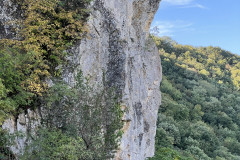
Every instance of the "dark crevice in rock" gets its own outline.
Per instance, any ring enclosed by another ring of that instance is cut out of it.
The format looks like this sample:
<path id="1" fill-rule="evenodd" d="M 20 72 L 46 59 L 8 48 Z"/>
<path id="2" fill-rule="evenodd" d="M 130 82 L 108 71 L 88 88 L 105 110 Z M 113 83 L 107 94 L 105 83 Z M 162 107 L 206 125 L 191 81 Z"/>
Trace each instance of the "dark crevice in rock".
<path id="1" fill-rule="evenodd" d="M 5 26 L 3 22 L 1 20 L 0 23 L 0 39 L 4 38 L 2 37 L 7 37 L 5 30 Z"/>
<path id="2" fill-rule="evenodd" d="M 141 146 L 143 138 L 143 133 L 139 134 L 138 139 L 139 137 L 139 146 Z"/>
<path id="3" fill-rule="evenodd" d="M 142 109 L 142 105 L 141 102 L 137 102 L 139 103 L 135 103 L 134 107 L 136 118 L 137 116 L 137 121 L 141 126 L 141 123 L 142 125 L 141 120 L 143 118 L 142 114 L 143 115 Z"/>
<path id="4" fill-rule="evenodd" d="M 132 73 L 132 69 L 129 69 L 129 85 L 128 83 L 129 91 L 132 92 L 133 91 L 133 87 L 132 83 L 133 85 Z M 128 60 L 128 64 L 129 68 L 134 68 L 133 62 L 134 58 L 132 57 L 131 56 Z"/>
<path id="5" fill-rule="evenodd" d="M 148 122 L 146 121 L 144 121 L 144 131 L 145 133 L 149 132 L 150 126 Z"/>
<path id="6" fill-rule="evenodd" d="M 103 2 L 100 0 L 96 0 L 94 5 L 94 9 L 97 10 L 103 15 L 104 19 L 102 26 L 103 30 L 108 33 L 109 37 L 108 36 L 109 45 L 109 49 L 108 47 L 109 54 L 108 58 L 109 58 L 107 66 L 106 76 L 107 86 L 105 87 L 112 87 L 116 89 L 116 92 L 119 97 L 123 96 L 122 95 L 123 90 L 125 86 L 125 74 L 124 69 L 126 56 L 123 50 L 123 42 L 121 41 L 119 29 L 116 27 L 116 23 L 115 18 L 114 18 L 112 13 L 105 8 Z"/>

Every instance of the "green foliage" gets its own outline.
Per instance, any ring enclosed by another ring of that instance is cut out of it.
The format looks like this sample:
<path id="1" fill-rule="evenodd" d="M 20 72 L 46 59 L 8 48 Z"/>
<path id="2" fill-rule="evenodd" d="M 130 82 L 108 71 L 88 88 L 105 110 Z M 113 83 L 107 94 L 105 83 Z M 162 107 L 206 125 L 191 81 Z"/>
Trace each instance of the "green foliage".
<path id="1" fill-rule="evenodd" d="M 16 48 L 17 51 L 23 53 L 21 54 L 29 55 L 27 63 L 23 66 L 19 66 L 22 71 L 25 78 L 21 83 L 25 90 L 40 96 L 47 90 L 47 86 L 45 82 L 44 83 L 44 78 L 49 77 L 51 72 L 52 75 L 57 74 L 61 70 L 56 71 L 56 67 L 63 63 L 67 52 L 66 51 L 72 44 L 83 37 L 87 30 L 84 21 L 88 15 L 86 9 L 84 8 L 91 1 L 83 1 L 76 6 L 72 9 L 68 9 L 75 1 L 44 0 L 17 0 L 20 6 L 24 13 L 23 16 L 23 20 L 17 23 L 19 27 L 20 31 L 18 32 L 19 39 L 6 39 L 0 40 L 4 47 L 11 47 Z"/>
<path id="2" fill-rule="evenodd" d="M 17 0 L 18 5 L 20 6 L 22 11 L 21 20 L 15 22 L 17 27 L 16 29 L 17 37 L 13 39 L 0 39 L 0 88 L 0 126 L 4 119 L 11 115 L 18 114 L 22 109 L 24 110 L 30 106 L 34 106 L 33 103 L 37 97 L 41 96 L 48 90 L 48 86 L 46 83 L 46 78 L 57 76 L 59 76 L 61 72 L 61 68 L 65 63 L 66 50 L 85 35 L 87 31 L 87 28 L 84 22 L 88 16 L 88 10 L 86 9 L 91 0 L 82 0 L 80 1 L 74 0 Z"/>
<path id="3" fill-rule="evenodd" d="M 191 147 L 187 148 L 187 152 L 195 156 L 196 159 L 203 160 L 211 160 L 211 158 L 206 155 L 203 150 L 198 147 L 194 146 L 189 146 Z"/>
<path id="4" fill-rule="evenodd" d="M 182 154 L 172 149 L 168 148 L 161 148 L 157 150 L 155 154 L 155 157 L 154 158 L 150 158 L 150 160 L 194 160 L 194 158 L 190 157 L 186 157 L 182 155 Z"/>
<path id="5" fill-rule="evenodd" d="M 164 76 L 162 80 L 161 84 L 162 82 L 161 89 L 162 92 L 171 93 L 171 96 L 175 99 L 181 99 L 181 95 L 180 91 L 173 87 L 171 83 L 170 83 Z"/>
<path id="6" fill-rule="evenodd" d="M 161 84 L 162 98 L 162 104 L 159 111 L 159 117 L 157 125 L 156 148 L 158 150 L 165 147 L 169 148 L 173 151 L 180 152 L 184 154 L 189 154 L 195 159 L 214 159 L 218 160 L 223 159 L 239 159 L 240 154 L 239 149 L 240 140 L 239 136 L 240 130 L 239 116 L 240 106 L 239 78 L 240 74 L 238 74 L 240 61 L 240 57 L 232 54 L 217 47 L 200 47 L 198 48 L 190 46 L 178 44 L 169 38 L 163 37 L 164 38 L 154 37 L 154 38 L 159 49 L 163 68 L 163 80 Z"/>
<path id="7" fill-rule="evenodd" d="M 89 160 L 94 159 L 99 160 L 112 158 L 113 154 L 118 148 L 118 143 L 122 134 L 121 129 L 123 124 L 121 120 L 123 112 L 121 109 L 116 97 L 113 89 L 107 89 L 101 86 L 90 87 L 80 73 L 76 78 L 76 83 L 72 88 L 63 82 L 58 82 L 50 88 L 47 96 L 46 97 L 46 115 L 44 118 L 43 124 L 47 127 L 47 130 L 39 131 L 37 138 L 29 147 L 25 154 L 26 159 L 42 159 L 37 157 L 51 157 L 49 159 L 70 159 L 64 156 L 72 156 L 72 159 L 84 159 Z M 57 130 L 51 130 L 48 128 L 57 128 Z M 77 144 L 80 146 L 75 146 Z M 32 150 L 35 152 L 30 152 Z"/>
<path id="8" fill-rule="evenodd" d="M 65 58 L 68 50 L 74 43 L 82 38 L 86 34 L 87 30 L 85 23 L 88 13 L 87 6 L 92 0 L 36 0 L 16 0 L 22 12 L 21 17 L 18 21 L 14 22 L 17 26 L 16 31 L 17 36 L 13 39 L 1 39 L 0 42 L 0 126 L 2 125 L 3 121 L 11 115 L 16 116 L 22 111 L 34 106 L 38 99 L 45 94 L 48 89 L 48 85 L 46 83 L 46 78 L 59 76 L 61 72 L 61 66 L 65 66 L 66 62 Z M 79 142 L 79 139 L 66 139 L 65 135 L 61 135 L 59 131 L 52 130 L 48 132 L 45 132 L 39 131 L 39 137 L 46 135 L 56 136 L 56 139 L 50 139 L 56 142 L 57 148 L 48 151 L 49 154 L 59 150 L 63 151 L 60 140 L 69 145 L 64 147 L 74 147 Z M 9 144 L 3 138 L 6 136 L 2 136 L 0 140 L 3 152 L 8 151 Z M 61 155 L 62 156 L 67 159 L 77 159 L 72 157 L 74 150 L 71 152 L 67 152 L 68 155 Z M 35 155 L 29 155 L 31 160 L 37 157 L 30 157 Z M 44 152 L 38 152 L 35 156 L 38 155 Z M 66 150 L 72 150 L 69 148 L 63 148 Z M 51 155 L 54 157 L 59 157 L 56 155 Z M 74 151 L 77 152 L 78 148 Z M 42 160 L 41 156 L 38 157 Z M 0 159 L 4 159 L 2 156 Z M 44 159 L 49 159 L 45 157 Z"/>
<path id="9" fill-rule="evenodd" d="M 16 110 L 21 106 L 25 106 L 29 105 L 32 101 L 33 94 L 24 90 L 24 88 L 21 82 L 27 77 L 23 74 L 28 70 L 24 71 L 18 68 L 24 65 L 27 60 L 27 56 L 23 56 L 19 54 L 16 50 L 11 49 L 7 49 L 5 50 L 0 50 L 0 103 L 0 125 L 2 124 L 3 120 L 9 116 L 9 115 L 13 115 L 16 114 Z"/>
<path id="10" fill-rule="evenodd" d="M 84 144 L 83 140 L 79 137 L 72 137 L 66 134 L 62 133 L 62 131 L 57 129 L 52 129 L 42 128 L 37 131 L 37 135 L 34 138 L 31 144 L 26 147 L 24 154 L 20 159 L 25 160 L 33 159 L 36 160 L 40 160 L 44 159 L 45 160 L 50 159 L 48 160 L 55 159 L 77 160 L 79 159 L 87 159 L 93 155 L 87 151 L 85 144 L 84 146 Z"/>
<path id="11" fill-rule="evenodd" d="M 20 136 L 22 135 L 18 132 L 17 132 L 13 134 L 9 133 L 9 131 L 7 130 L 2 130 L 0 127 L 0 159 L 3 160 L 16 159 L 15 155 L 11 152 L 10 147 L 12 145 L 14 145 L 14 141 L 16 137 L 16 136 Z"/>
<path id="12" fill-rule="evenodd" d="M 1 126 L 4 120 L 5 119 L 9 116 L 9 112 L 10 114 L 15 109 L 13 104 L 12 104 L 11 100 L 7 98 L 7 92 L 8 92 L 2 82 L 0 78 L 0 124 Z"/>

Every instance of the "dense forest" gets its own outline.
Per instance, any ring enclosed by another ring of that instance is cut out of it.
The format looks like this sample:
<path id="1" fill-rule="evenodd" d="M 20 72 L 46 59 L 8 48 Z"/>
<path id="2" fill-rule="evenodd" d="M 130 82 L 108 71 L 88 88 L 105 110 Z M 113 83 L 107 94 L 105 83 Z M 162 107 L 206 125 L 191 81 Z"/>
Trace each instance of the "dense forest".
<path id="1" fill-rule="evenodd" d="M 158 47 L 162 62 L 163 72 L 163 79 L 161 84 L 162 98 L 162 104 L 160 107 L 158 118 L 156 140 L 156 154 L 153 160 L 168 160 L 172 159 L 189 160 L 195 159 L 206 160 L 214 159 L 219 160 L 239 160 L 240 158 L 240 70 L 240 56 L 235 55 L 218 47 L 195 47 L 187 45 L 180 45 L 168 37 L 153 37 Z"/>

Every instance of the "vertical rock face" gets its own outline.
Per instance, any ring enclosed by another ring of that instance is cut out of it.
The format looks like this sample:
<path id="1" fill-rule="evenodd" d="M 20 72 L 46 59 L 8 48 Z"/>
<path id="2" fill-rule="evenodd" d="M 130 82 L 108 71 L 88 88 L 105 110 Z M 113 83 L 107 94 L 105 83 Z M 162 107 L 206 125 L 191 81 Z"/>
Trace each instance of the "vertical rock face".
<path id="1" fill-rule="evenodd" d="M 41 118 L 39 110 L 32 111 L 28 109 L 26 113 L 23 113 L 21 114 L 16 118 L 13 117 L 5 121 L 3 125 L 2 126 L 3 129 L 8 129 L 9 133 L 13 134 L 14 133 L 20 133 L 25 136 L 17 135 L 14 142 L 16 144 L 10 147 L 10 148 L 12 152 L 16 155 L 18 155 L 23 154 L 24 150 L 29 138 L 28 134 L 34 134 L 37 127 L 40 126 L 41 122 Z"/>
<path id="2" fill-rule="evenodd" d="M 89 36 L 83 40 L 71 50 L 73 56 L 69 57 L 69 65 L 76 66 L 75 71 L 81 69 L 84 75 L 89 77 L 91 83 L 101 83 L 104 75 L 107 82 L 106 87 L 114 86 L 121 100 L 123 108 L 125 108 L 126 112 L 123 118 L 125 124 L 123 128 L 124 132 L 121 142 L 119 151 L 116 154 L 115 159 L 120 160 L 141 160 L 154 155 L 154 148 L 157 116 L 158 108 L 161 102 L 161 97 L 159 87 L 161 79 L 161 68 L 160 59 L 156 46 L 148 36 L 149 28 L 155 13 L 157 11 L 160 0 L 96 0 L 91 4 L 92 11 L 88 22 L 89 30 Z M 74 83 L 73 72 L 67 69 L 63 74 L 64 80 L 70 84 Z M 0 24 L 0 27 L 4 27 L 5 31 L 0 34 L 0 38 L 9 35 L 7 27 Z M 12 128 L 14 125 L 6 120 L 5 128 Z M 3 12 L 3 9 L 1 14 L 5 14 L 5 20 L 8 14 L 11 19 L 12 12 Z M 0 19 L 0 23 L 4 22 L 4 18 Z M 18 130 L 17 125 L 13 130 Z M 25 128 L 29 127 L 26 123 Z M 0 7 L 4 7 L 1 3 Z M 9 0 L 3 0 L 5 2 Z"/>
<path id="3" fill-rule="evenodd" d="M 88 23 L 90 31 L 89 38 L 81 41 L 81 43 L 74 52 L 75 54 L 73 59 L 83 72 L 85 76 L 89 76 L 91 80 L 94 84 L 96 81 L 101 83 L 102 77 L 104 72 L 109 86 L 115 86 L 119 94 L 122 98 L 122 104 L 126 109 L 126 113 L 124 117 L 125 126 L 124 127 L 124 133 L 119 150 L 116 155 L 116 159 L 130 160 L 141 160 L 154 155 L 154 149 L 157 115 L 158 109 L 161 100 L 159 88 L 161 77 L 161 67 L 159 55 L 154 43 L 148 37 L 149 28 L 155 13 L 157 11 L 160 0 L 101 0 L 96 0 L 93 5 L 93 11 Z M 67 73 L 64 78 L 71 83 L 71 79 Z"/>

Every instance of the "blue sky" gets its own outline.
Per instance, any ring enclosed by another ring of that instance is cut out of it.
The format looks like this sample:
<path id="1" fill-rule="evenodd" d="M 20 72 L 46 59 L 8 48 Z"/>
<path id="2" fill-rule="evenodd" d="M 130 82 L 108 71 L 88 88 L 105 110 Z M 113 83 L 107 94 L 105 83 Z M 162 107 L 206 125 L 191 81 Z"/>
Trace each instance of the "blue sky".
<path id="1" fill-rule="evenodd" d="M 233 53 L 240 55 L 240 0 L 162 0 L 158 11 L 156 15 L 152 24 L 152 27 L 158 26 L 160 36 L 169 36 L 180 44 L 187 44 L 195 46 L 218 46 Z"/>

